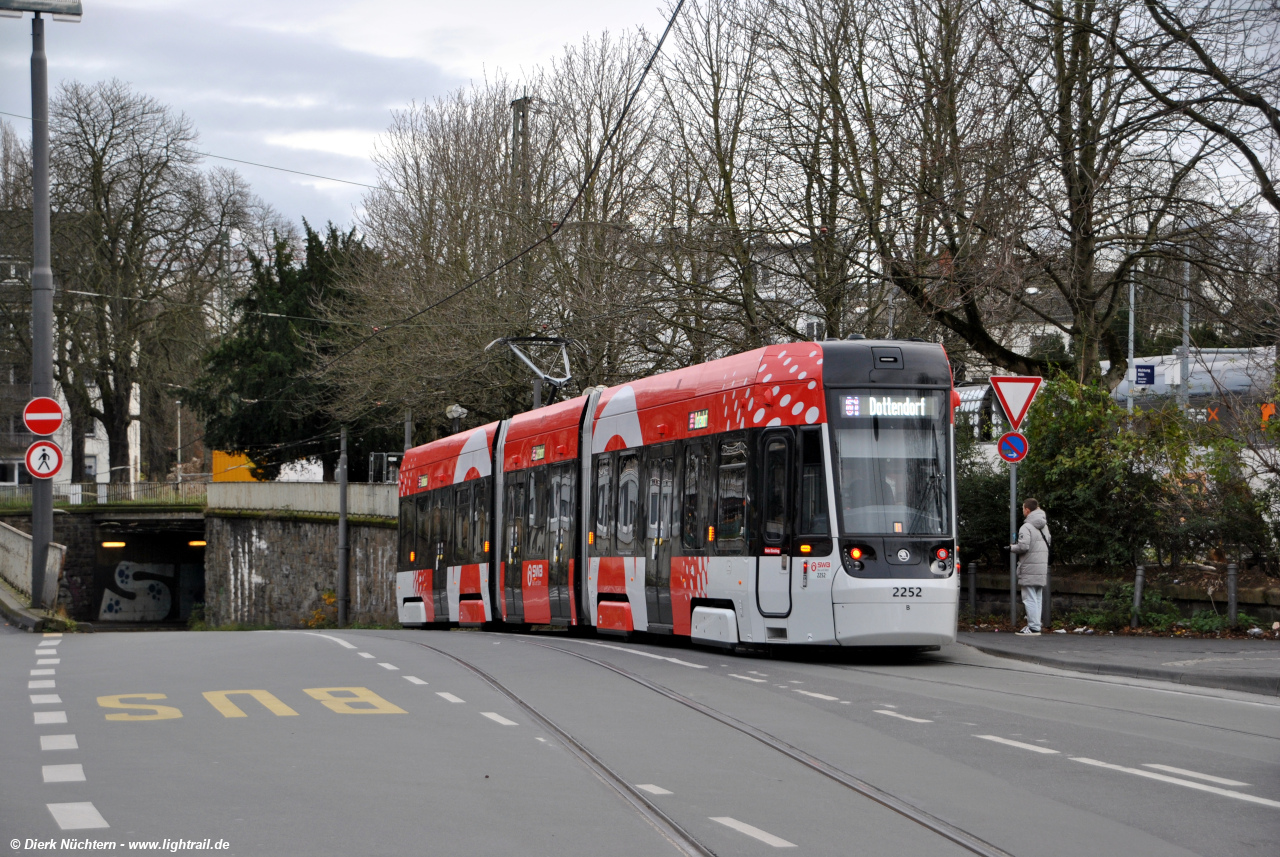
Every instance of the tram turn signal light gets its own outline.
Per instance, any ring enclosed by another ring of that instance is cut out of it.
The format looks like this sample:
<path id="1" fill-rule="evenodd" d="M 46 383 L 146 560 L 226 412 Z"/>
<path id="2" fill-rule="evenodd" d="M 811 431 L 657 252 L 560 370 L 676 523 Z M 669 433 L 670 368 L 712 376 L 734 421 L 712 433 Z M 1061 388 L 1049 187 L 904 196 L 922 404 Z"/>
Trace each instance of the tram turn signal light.
<path id="1" fill-rule="evenodd" d="M 416 552 L 411 550 L 409 560 L 410 558 L 410 562 L 415 562 L 416 560 Z"/>
<path id="2" fill-rule="evenodd" d="M 594 531 L 590 531 L 588 534 L 588 541 L 589 545 L 594 545 L 595 540 Z"/>
<path id="3" fill-rule="evenodd" d="M 861 548 L 857 547 L 850 548 L 850 555 L 852 559 L 856 560 L 860 560 L 863 556 L 863 552 Z"/>
<path id="4" fill-rule="evenodd" d="M 715 526 L 708 526 L 708 542 L 715 542 Z"/>
<path id="5" fill-rule="evenodd" d="M 483 549 L 486 554 L 490 551 L 490 543 L 487 539 L 484 542 L 484 547 Z"/>
<path id="6" fill-rule="evenodd" d="M 812 552 L 812 546 L 808 544 L 801 544 L 799 548 L 800 553 L 807 554 Z"/>

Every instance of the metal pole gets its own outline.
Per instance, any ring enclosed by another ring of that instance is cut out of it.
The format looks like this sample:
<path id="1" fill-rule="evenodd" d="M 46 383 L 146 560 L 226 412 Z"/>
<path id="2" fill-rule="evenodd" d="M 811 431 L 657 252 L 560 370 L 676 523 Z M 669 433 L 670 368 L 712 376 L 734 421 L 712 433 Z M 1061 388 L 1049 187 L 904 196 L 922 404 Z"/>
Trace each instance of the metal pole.
<path id="1" fill-rule="evenodd" d="M 337 583 L 338 617 L 338 627 L 345 627 L 348 619 L 348 574 L 349 550 L 347 526 L 348 508 L 348 487 L 347 428 L 342 426 L 340 436 L 340 454 L 338 466 L 339 497 L 338 546 L 338 579 Z"/>
<path id="2" fill-rule="evenodd" d="M 1227 589 L 1228 605 L 1227 607 L 1229 627 L 1236 628 L 1238 620 L 1237 607 L 1237 586 L 1238 568 L 1236 563 L 1229 563 L 1227 567 Z"/>
<path id="3" fill-rule="evenodd" d="M 404 451 L 406 452 L 412 448 L 412 438 L 413 432 L 412 413 L 412 409 L 406 409 L 404 427 Z"/>
<path id="4" fill-rule="evenodd" d="M 972 618 L 976 618 L 976 587 L 977 565 L 970 562 L 968 570 L 968 595 L 970 614 Z"/>
<path id="5" fill-rule="evenodd" d="M 44 36 L 45 21 L 37 11 L 34 15 L 32 30 L 32 52 L 30 69 L 32 104 L 33 201 L 32 310 L 32 395 L 53 397 L 53 283 L 51 267 L 48 96 L 47 64 Z M 52 479 L 32 479 L 32 532 L 31 607 L 36 610 L 46 606 L 44 596 L 47 555 L 53 532 L 53 508 Z"/>
<path id="6" fill-rule="evenodd" d="M 1135 279 L 1130 275 L 1129 282 L 1128 355 L 1128 369 L 1129 379 L 1127 401 L 1127 410 L 1132 413 L 1134 405 L 1134 386 L 1136 382 L 1135 349 Z"/>
<path id="7" fill-rule="evenodd" d="M 1184 411 L 1189 407 L 1189 364 L 1190 290 L 1191 268 L 1189 260 L 1186 264 L 1186 274 L 1183 287 L 1183 313 L 1180 399 L 1181 406 Z"/>
<path id="8" fill-rule="evenodd" d="M 1016 496 L 1017 486 L 1017 465 L 1011 462 L 1010 467 L 1010 544 L 1014 544 L 1018 541 Z M 1010 618 L 1011 624 L 1016 631 L 1017 623 L 1017 555 L 1011 549 L 1010 554 L 1009 576 L 1010 592 Z"/>
<path id="9" fill-rule="evenodd" d="M 1046 574 L 1046 581 L 1043 590 L 1041 617 L 1041 627 L 1050 631 L 1052 630 L 1052 623 L 1051 619 L 1052 607 L 1051 603 L 1052 597 L 1052 566 L 1051 563 Z"/>
<path id="10" fill-rule="evenodd" d="M 533 409 L 539 409 L 542 405 L 542 400 L 543 378 L 536 378 L 533 383 Z"/>
<path id="11" fill-rule="evenodd" d="M 1131 615 L 1130 627 L 1135 628 L 1139 627 L 1144 585 L 1145 571 L 1145 566 L 1140 564 L 1136 567 L 1133 603 Z"/>
<path id="12" fill-rule="evenodd" d="M 176 426 L 177 436 L 176 456 L 177 472 L 177 482 L 181 483 L 182 479 L 182 444 L 181 421 L 181 400 L 176 401 L 177 417 L 177 422 Z"/>

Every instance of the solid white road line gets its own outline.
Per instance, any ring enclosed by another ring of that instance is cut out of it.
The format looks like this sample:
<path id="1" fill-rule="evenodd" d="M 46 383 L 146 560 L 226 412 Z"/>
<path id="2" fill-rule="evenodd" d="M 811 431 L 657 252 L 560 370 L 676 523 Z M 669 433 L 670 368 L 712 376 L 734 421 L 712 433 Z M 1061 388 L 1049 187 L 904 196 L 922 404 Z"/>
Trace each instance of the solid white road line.
<path id="1" fill-rule="evenodd" d="M 46 805 L 54 819 L 62 830 L 73 830 L 103 828 L 110 826 L 90 801 L 77 803 L 52 803 Z"/>
<path id="2" fill-rule="evenodd" d="M 56 675 L 56 670 L 51 668 L 44 668 L 42 669 L 34 669 L 30 670 L 30 676 Z"/>
<path id="3" fill-rule="evenodd" d="M 60 734 L 56 735 L 41 735 L 41 751 L 74 750 L 78 749 L 78 743 L 75 734 Z"/>
<path id="4" fill-rule="evenodd" d="M 43 783 L 69 782 L 84 782 L 86 778 L 81 764 L 66 764 L 62 765 L 42 765 Z"/>
<path id="5" fill-rule="evenodd" d="M 58 694 L 34 694 L 29 696 L 32 704 L 61 704 L 62 700 Z"/>
<path id="6" fill-rule="evenodd" d="M 368 659 L 374 659 L 375 657 L 374 655 L 369 653 L 363 652 L 356 652 L 360 657 Z"/>
<path id="7" fill-rule="evenodd" d="M 736 674 L 729 674 L 729 676 L 739 679 L 744 680 L 755 683 L 766 683 L 764 679 L 755 678 L 747 676 Z"/>
<path id="8" fill-rule="evenodd" d="M 416 685 L 427 685 L 428 682 L 417 677 L 413 676 L 402 676 L 408 681 Z"/>
<path id="9" fill-rule="evenodd" d="M 791 688 L 796 692 L 810 697 L 828 701 L 837 701 L 838 697 L 828 695 L 795 688 Z"/>
<path id="10" fill-rule="evenodd" d="M 1159 764 L 1143 763 L 1143 767 L 1149 768 L 1215 783 L 1220 785 L 1240 787 L 1248 787 L 1248 783 L 1222 778 L 1176 767 Z"/>
<path id="11" fill-rule="evenodd" d="M 67 723 L 67 716 L 65 711 L 45 711 L 41 712 L 34 712 L 34 725 L 42 725 L 63 724 Z"/>
<path id="12" fill-rule="evenodd" d="M 676 658 L 668 657 L 626 647 L 595 642 L 584 640 L 574 640 L 573 642 L 617 650 L 671 663 L 695 669 L 706 669 L 706 666 L 689 662 Z"/>
<path id="13" fill-rule="evenodd" d="M 60 658 L 46 658 L 44 659 L 37 659 L 37 666 L 52 665 L 60 665 Z"/>
<path id="14" fill-rule="evenodd" d="M 389 663 L 385 662 L 381 662 L 377 664 L 383 668 L 388 670 L 397 671 L 399 668 Z"/>
<path id="15" fill-rule="evenodd" d="M 1058 754 L 1058 751 L 1048 748 L 1025 743 L 992 735 L 976 735 L 972 737 L 976 737 L 982 739 L 1043 754 Z"/>
<path id="16" fill-rule="evenodd" d="M 795 844 L 753 826 L 729 817 L 711 817 L 710 820 L 714 821 L 758 840 L 776 848 L 796 847 Z"/>
<path id="17" fill-rule="evenodd" d="M 654 784 L 638 784 L 634 787 L 643 791 L 656 795 L 669 795 L 674 793 Z"/>
<path id="18" fill-rule="evenodd" d="M 481 715 L 503 726 L 514 726 L 519 725 L 514 721 L 512 721 L 494 712 L 481 712 Z"/>
<path id="19" fill-rule="evenodd" d="M 913 717 L 909 716 L 894 711 L 878 709 L 873 712 L 915 723 L 929 723 L 933 722 L 932 720 Z"/>
<path id="20" fill-rule="evenodd" d="M 437 695 L 451 703 L 463 703 L 465 701 L 451 693 L 445 692 L 437 692 Z"/>
<path id="21" fill-rule="evenodd" d="M 1105 769 L 1119 771 L 1190 788 L 1276 808 L 1280 808 L 1280 801 L 1276 801 L 1201 783 L 1177 778 L 1144 770 L 1116 765 L 1092 759 L 1080 757 L 1069 757 L 1074 761 Z"/>
<path id="22" fill-rule="evenodd" d="M 355 649 L 359 647 L 343 639 L 331 635 L 313 632 L 296 632 L 298 633 L 320 637 L 335 642 L 348 649 Z"/>
<path id="23" fill-rule="evenodd" d="M 55 680 L 49 679 L 44 679 L 42 680 L 33 680 L 28 682 L 28 689 L 51 689 L 56 687 L 56 683 Z"/>

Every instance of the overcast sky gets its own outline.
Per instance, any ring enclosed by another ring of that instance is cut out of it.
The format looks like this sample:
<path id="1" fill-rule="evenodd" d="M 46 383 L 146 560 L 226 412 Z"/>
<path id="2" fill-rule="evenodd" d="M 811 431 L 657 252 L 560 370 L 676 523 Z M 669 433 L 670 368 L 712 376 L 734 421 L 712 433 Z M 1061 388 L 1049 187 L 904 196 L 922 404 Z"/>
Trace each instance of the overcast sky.
<path id="1" fill-rule="evenodd" d="M 80 24 L 51 22 L 46 25 L 51 87 L 68 78 L 89 82 L 115 77 L 187 114 L 199 129 L 202 151 L 360 182 L 376 181 L 369 155 L 394 110 L 429 99 L 500 69 L 513 77 L 555 56 L 563 45 L 605 30 L 618 32 L 641 25 L 652 33 L 664 24 L 665 0 L 450 0 L 219 0 L 83 0 L 86 15 Z M 350 224 L 362 189 L 233 163 L 257 193 L 290 219 Z M 30 18 L 20 21 L 0 17 L 0 110 L 29 117 Z M 6 116 L 25 136 L 30 123 Z"/>

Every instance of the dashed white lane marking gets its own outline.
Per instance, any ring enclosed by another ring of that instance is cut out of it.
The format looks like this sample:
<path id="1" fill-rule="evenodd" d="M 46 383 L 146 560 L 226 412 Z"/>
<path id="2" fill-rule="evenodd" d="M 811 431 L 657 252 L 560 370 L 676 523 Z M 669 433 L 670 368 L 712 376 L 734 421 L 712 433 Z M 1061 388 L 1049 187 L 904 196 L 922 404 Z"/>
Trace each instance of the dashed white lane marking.
<path id="1" fill-rule="evenodd" d="M 37 649 L 34 654 L 38 657 L 56 656 L 59 652 L 55 649 Z"/>
<path id="2" fill-rule="evenodd" d="M 46 805 L 54 819 L 62 830 L 73 830 L 103 828 L 110 826 L 90 801 L 77 803 L 52 803 Z"/>
<path id="3" fill-rule="evenodd" d="M 32 680 L 28 682 L 28 689 L 51 689 L 56 687 L 56 683 L 55 680 L 49 679 L 44 679 L 42 680 Z"/>
<path id="4" fill-rule="evenodd" d="M 754 675 L 765 677 L 769 676 L 767 674 L 753 670 L 747 671 Z"/>
<path id="5" fill-rule="evenodd" d="M 906 715 L 893 711 L 881 709 L 877 709 L 873 712 L 876 713 L 915 723 L 932 723 L 933 721 L 929 719 L 917 718 Z"/>
<path id="6" fill-rule="evenodd" d="M 851 701 L 842 700 L 841 699 L 840 704 L 844 704 L 849 705 L 847 704 L 852 704 Z"/>
<path id="7" fill-rule="evenodd" d="M 481 715 L 503 726 L 517 726 L 518 724 L 514 721 L 508 719 L 494 712 L 481 712 Z"/>
<path id="8" fill-rule="evenodd" d="M 1240 787 L 1248 787 L 1248 783 L 1223 778 L 1176 767 L 1159 764 L 1145 763 L 1141 767 L 1151 768 L 1169 773 L 1176 774 L 1215 783 L 1220 785 Z"/>
<path id="9" fill-rule="evenodd" d="M 730 678 L 731 677 L 756 683 L 766 683 L 764 679 L 755 678 L 747 676 L 736 674 L 729 674 Z"/>
<path id="10" fill-rule="evenodd" d="M 71 782 L 85 782 L 86 778 L 81 764 L 64 764 L 62 765 L 46 765 L 42 766 L 43 783 Z"/>
<path id="11" fill-rule="evenodd" d="M 791 688 L 796 692 L 810 697 L 828 701 L 837 701 L 838 697 L 828 695 L 795 688 Z"/>
<path id="12" fill-rule="evenodd" d="M 355 649 L 359 647 L 343 639 L 331 635 L 314 632 L 300 632 L 299 633 L 323 638 L 337 643 L 347 649 Z"/>
<path id="13" fill-rule="evenodd" d="M 654 784 L 637 784 L 635 787 L 646 792 L 656 795 L 669 795 L 674 793 Z"/>
<path id="14" fill-rule="evenodd" d="M 404 678 L 411 683 L 417 685 L 427 685 L 428 682 L 419 678 L 415 676 L 408 676 L 404 676 Z"/>
<path id="15" fill-rule="evenodd" d="M 399 668 L 389 663 L 385 662 L 381 662 L 377 664 L 383 668 L 388 670 L 397 671 Z"/>
<path id="16" fill-rule="evenodd" d="M 547 743 L 547 739 L 546 739 L 542 737 L 536 737 L 536 740 L 543 743 Z"/>
<path id="17" fill-rule="evenodd" d="M 798 684 L 803 683 L 803 681 L 797 680 L 789 680 L 790 681 L 787 683 L 793 684 Z"/>
<path id="18" fill-rule="evenodd" d="M 663 656 L 626 647 L 595 642 L 584 640 L 575 640 L 574 642 L 626 652 L 691 668 L 698 669 L 706 669 L 707 666 L 689 662 L 676 658 Z"/>
<path id="19" fill-rule="evenodd" d="M 363 652 L 357 652 L 358 655 L 363 658 L 370 659 L 374 659 L 375 657 L 374 655 L 369 653 Z"/>
<path id="20" fill-rule="evenodd" d="M 465 701 L 451 693 L 445 692 L 437 692 L 437 695 L 451 703 L 463 703 Z"/>
<path id="21" fill-rule="evenodd" d="M 78 743 L 75 734 L 60 734 L 56 735 L 41 735 L 41 751 L 69 750 L 74 750 L 78 749 Z"/>
<path id="22" fill-rule="evenodd" d="M 34 694 L 29 696 L 32 704 L 61 704 L 62 700 L 58 694 Z"/>
<path id="23" fill-rule="evenodd" d="M 1037 746 L 992 735 L 975 735 L 974 737 L 1007 745 L 1043 754 L 1058 754 L 1058 751 L 1049 748 Z"/>
<path id="24" fill-rule="evenodd" d="M 61 638 L 54 638 L 50 639 L 46 639 L 41 642 L 38 646 L 44 647 L 57 646 L 62 642 Z"/>
<path id="25" fill-rule="evenodd" d="M 30 676 L 56 675 L 56 670 L 51 668 L 44 668 L 42 669 L 34 669 L 30 670 Z"/>
<path id="26" fill-rule="evenodd" d="M 47 658 L 45 659 L 37 659 L 37 666 L 52 665 L 60 665 L 60 658 Z"/>
<path id="27" fill-rule="evenodd" d="M 1181 779 L 1149 771 L 1112 764 L 1092 759 L 1080 757 L 1069 757 L 1074 761 L 1101 768 L 1127 773 L 1181 786 L 1280 809 L 1280 801 L 1272 800 L 1189 780 Z"/>
<path id="28" fill-rule="evenodd" d="M 34 712 L 34 725 L 42 725 L 63 724 L 67 723 L 67 716 L 65 711 L 45 711 L 41 712 Z"/>
<path id="29" fill-rule="evenodd" d="M 62 632 L 45 632 L 41 635 L 45 638 L 60 638 L 63 636 Z"/>
<path id="30" fill-rule="evenodd" d="M 737 820 L 731 817 L 713 817 L 709 819 L 749 836 L 776 848 L 796 847 L 795 844 L 753 826 Z"/>

